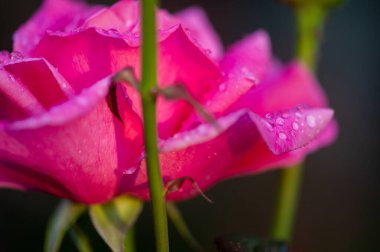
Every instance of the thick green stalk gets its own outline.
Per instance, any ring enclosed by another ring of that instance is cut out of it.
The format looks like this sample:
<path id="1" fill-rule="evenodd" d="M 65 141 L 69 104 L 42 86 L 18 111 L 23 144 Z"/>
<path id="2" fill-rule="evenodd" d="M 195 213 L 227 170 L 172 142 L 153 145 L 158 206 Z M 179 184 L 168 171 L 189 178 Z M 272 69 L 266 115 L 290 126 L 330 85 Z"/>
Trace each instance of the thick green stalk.
<path id="1" fill-rule="evenodd" d="M 303 165 L 301 164 L 281 171 L 281 178 L 277 203 L 277 207 L 275 212 L 274 223 L 272 230 L 272 237 L 276 239 L 291 242 L 294 220 L 295 219 L 302 180 L 302 175 Z M 322 30 L 324 22 L 325 12 L 324 8 L 316 4 L 307 4 L 299 6 L 295 6 L 294 9 L 296 17 L 298 43 L 297 44 L 297 58 L 302 61 L 311 69 L 315 69 L 317 61 L 317 57 Z"/>
<path id="2" fill-rule="evenodd" d="M 145 147 L 150 193 L 155 228 L 156 248 L 157 252 L 165 252 L 169 251 L 168 231 L 165 200 L 163 187 L 163 183 L 160 170 L 157 142 L 156 111 L 156 95 L 154 91 L 157 85 L 157 49 L 156 20 L 155 9 L 157 5 L 157 0 L 142 0 L 142 15 L 143 19 L 142 26 L 143 33 L 142 44 L 142 80 L 140 88 L 143 108 L 144 130 Z"/>

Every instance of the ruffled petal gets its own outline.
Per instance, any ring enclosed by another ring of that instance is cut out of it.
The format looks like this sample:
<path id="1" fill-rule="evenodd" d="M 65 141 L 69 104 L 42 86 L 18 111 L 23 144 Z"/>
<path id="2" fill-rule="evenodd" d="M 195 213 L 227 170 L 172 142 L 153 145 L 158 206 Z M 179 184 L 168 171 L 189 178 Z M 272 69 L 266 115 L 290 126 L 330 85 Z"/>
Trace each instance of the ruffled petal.
<path id="1" fill-rule="evenodd" d="M 46 60 L 38 58 L 30 58 L 28 59 L 22 59 L 3 65 L 5 71 L 14 79 L 23 85 L 38 101 L 45 109 L 49 109 L 51 107 L 67 100 L 67 98 L 73 95 L 73 91 L 66 81 Z M 21 97 L 18 98 L 20 101 Z"/>
<path id="2" fill-rule="evenodd" d="M 214 30 L 211 24 L 208 19 L 206 14 L 201 8 L 197 7 L 191 7 L 186 9 L 175 14 L 175 17 L 178 18 L 182 25 L 189 30 L 193 39 L 209 52 L 211 58 L 217 60 L 221 59 L 223 52 L 223 46 L 221 40 L 218 35 Z"/>
<path id="3" fill-rule="evenodd" d="M 222 112 L 230 105 L 238 99 L 250 89 L 260 84 L 260 83 L 266 76 L 272 63 L 271 47 L 269 37 L 264 31 L 258 31 L 232 46 L 228 51 L 226 55 L 220 63 L 222 69 L 227 76 L 227 80 L 219 85 L 214 91 L 211 98 L 206 103 L 206 109 L 211 112 L 217 114 Z"/>
<path id="4" fill-rule="evenodd" d="M 83 27 L 93 27 L 107 29 L 115 29 L 121 32 L 131 32 L 135 29 L 140 25 L 140 11 L 139 2 L 137 1 L 124 0 L 116 3 L 112 6 L 108 8 L 105 8 L 95 14 L 89 18 L 84 22 Z"/>
<path id="5" fill-rule="evenodd" d="M 36 115 L 41 113 L 45 111 L 45 110 L 41 104 L 27 88 L 16 80 L 15 81 L 14 77 L 2 69 L 0 69 L 0 102 L 1 106 L 0 113 L 0 120 L 7 120 L 11 121 L 27 117 L 32 115 Z"/>
<path id="6" fill-rule="evenodd" d="M 100 6 L 88 6 L 81 1 L 71 0 L 44 0 L 43 4 L 37 12 L 22 26 L 18 29 L 14 35 L 14 43 L 13 48 L 15 51 L 19 51 L 26 55 L 28 55 L 38 43 L 47 30 L 62 31 L 70 30 L 78 27 L 84 20 L 95 12 L 99 10 Z"/>
<path id="7" fill-rule="evenodd" d="M 108 34 L 106 31 L 93 28 L 88 29 L 75 32 L 64 33 L 50 32 L 45 35 L 33 53 L 33 57 L 42 57 L 49 61 L 61 73 L 71 86 L 76 93 L 79 93 L 82 89 L 87 88 L 97 81 L 128 66 L 131 66 L 138 70 L 139 68 L 138 59 L 139 51 L 137 47 L 133 47 L 121 38 L 120 34 Z"/>
<path id="8" fill-rule="evenodd" d="M 270 42 L 269 37 L 264 31 L 258 31 L 232 46 L 227 52 L 225 57 L 221 60 L 220 67 L 225 75 L 224 79 L 219 85 L 215 85 L 213 89 L 204 96 L 203 100 L 201 100 L 202 105 L 208 112 L 218 116 L 225 114 L 225 111 L 242 96 L 250 90 L 261 84 L 262 80 L 266 78 L 271 69 L 272 59 Z M 198 115 L 193 114 L 182 127 L 182 129 L 186 129 L 198 123 L 199 119 Z M 243 106 L 238 109 L 244 108 Z"/>
<path id="9" fill-rule="evenodd" d="M 236 43 L 229 48 L 226 54 L 223 58 L 220 64 L 223 71 L 230 75 L 230 77 L 236 77 L 233 75 L 241 75 L 240 72 L 246 73 L 250 74 L 252 78 L 256 79 L 258 82 L 264 78 L 267 74 L 270 68 L 273 63 L 271 49 L 271 44 L 269 36 L 264 30 L 259 30 L 254 33 L 246 37 L 242 40 Z"/>
<path id="10" fill-rule="evenodd" d="M 270 120 L 246 110 L 239 111 L 218 119 L 217 126 L 208 124 L 202 124 L 192 130 L 180 133 L 171 138 L 161 142 L 160 147 L 161 153 L 160 158 L 164 181 L 168 181 L 183 177 L 192 177 L 202 189 L 206 189 L 221 179 L 226 178 L 226 174 L 233 176 L 249 173 L 253 173 L 274 167 L 279 164 L 288 164 L 302 159 L 310 150 L 302 147 L 318 138 L 319 132 L 324 132 L 332 117 L 332 111 L 328 109 L 303 109 L 295 108 L 289 111 L 276 112 Z M 146 182 L 146 169 L 141 169 L 134 185 L 135 194 L 148 199 L 148 192 L 144 186 Z M 182 200 L 197 194 L 189 182 L 179 192 L 168 195 L 170 200 Z M 320 148 L 324 142 L 315 144 Z M 279 118 L 282 120 L 280 124 L 276 124 Z M 294 129 L 294 123 L 297 123 L 297 130 Z"/>
<path id="11" fill-rule="evenodd" d="M 121 0 L 110 7 L 103 9 L 85 21 L 83 27 L 93 27 L 107 29 L 112 29 L 116 30 L 121 33 L 133 33 L 139 36 L 141 35 L 141 18 L 140 1 L 128 0 Z M 157 10 L 157 30 L 166 30 L 171 28 L 180 24 L 180 21 L 174 17 L 164 10 Z"/>
<path id="12" fill-rule="evenodd" d="M 324 93 L 316 79 L 304 65 L 298 62 L 293 62 L 285 66 L 270 74 L 260 85 L 255 88 L 250 90 L 239 98 L 226 112 L 229 113 L 238 110 L 242 108 L 246 108 L 262 116 L 273 111 L 286 110 L 298 106 L 305 106 L 313 108 L 324 108 L 329 106 Z"/>
<path id="13" fill-rule="evenodd" d="M 108 93 L 111 77 L 107 77 L 66 102 L 52 108 L 46 113 L 23 120 L 10 123 L 2 123 L 0 129 L 0 165 L 1 171 L 0 184 L 7 184 L 22 185 L 29 189 L 41 190 L 82 202 L 87 203 L 97 203 L 107 201 L 120 192 L 119 188 L 124 184 L 133 183 L 134 175 L 130 173 L 130 169 L 136 170 L 139 164 L 143 148 L 142 129 L 142 123 L 140 117 L 133 111 L 127 98 L 119 87 L 117 99 L 123 123 L 110 112 L 105 97 Z"/>
<path id="14" fill-rule="evenodd" d="M 34 56 L 43 57 L 53 64 L 68 81 L 76 93 L 89 86 L 96 81 L 125 67 L 130 66 L 134 69 L 138 77 L 140 76 L 140 57 L 139 38 L 124 36 L 116 32 L 109 33 L 95 28 L 90 28 L 83 31 L 67 34 L 47 34 L 35 50 Z M 159 55 L 159 85 L 163 87 L 177 83 L 183 84 L 190 93 L 197 99 L 201 99 L 205 92 L 211 90 L 222 77 L 218 66 L 207 56 L 203 50 L 193 43 L 180 25 L 169 30 L 160 32 Z M 163 139 L 177 131 L 183 120 L 191 110 L 190 106 L 182 102 L 167 102 L 160 99 L 158 109 L 160 135 Z M 132 101 L 137 108 L 140 103 L 139 99 Z M 139 97 L 130 90 L 132 99 Z M 61 54 L 56 54 L 58 49 Z"/>

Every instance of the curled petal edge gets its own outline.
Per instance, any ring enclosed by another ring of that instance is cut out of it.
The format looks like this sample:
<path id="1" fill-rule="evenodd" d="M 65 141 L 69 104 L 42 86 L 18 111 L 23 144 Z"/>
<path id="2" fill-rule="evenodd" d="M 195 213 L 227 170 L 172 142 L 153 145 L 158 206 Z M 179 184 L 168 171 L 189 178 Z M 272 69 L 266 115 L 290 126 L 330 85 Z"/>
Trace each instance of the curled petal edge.
<path id="1" fill-rule="evenodd" d="M 13 130 L 17 130 L 34 129 L 46 126 L 62 125 L 70 121 L 80 117 L 92 110 L 95 106 L 100 100 L 105 98 L 108 93 L 109 88 L 112 83 L 112 76 L 109 76 L 99 81 L 92 86 L 88 88 L 83 90 L 79 95 L 73 97 L 69 100 L 59 105 L 53 107 L 46 112 L 39 115 L 37 115 L 21 120 L 13 122 L 0 122 L 0 129 Z"/>
<path id="2" fill-rule="evenodd" d="M 190 146 L 201 144 L 211 140 L 215 138 L 230 128 L 242 118 L 247 116 L 256 126 L 258 131 L 270 150 L 277 155 L 295 150 L 305 146 L 318 137 L 319 133 L 322 132 L 332 119 L 334 113 L 332 109 L 323 108 L 317 109 L 302 109 L 297 107 L 287 111 L 274 113 L 269 115 L 271 118 L 262 117 L 248 110 L 240 110 L 218 119 L 217 125 L 211 124 L 202 124 L 189 131 L 181 132 L 166 140 L 161 140 L 159 144 L 160 151 L 164 153 L 185 149 Z M 297 130 L 300 134 L 296 135 L 291 135 Z"/>

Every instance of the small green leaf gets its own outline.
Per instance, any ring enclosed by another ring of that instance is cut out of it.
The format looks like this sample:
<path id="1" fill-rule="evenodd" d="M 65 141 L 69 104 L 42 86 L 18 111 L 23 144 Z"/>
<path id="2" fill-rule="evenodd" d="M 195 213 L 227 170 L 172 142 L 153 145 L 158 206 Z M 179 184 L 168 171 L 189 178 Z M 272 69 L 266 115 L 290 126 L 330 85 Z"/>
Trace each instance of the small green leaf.
<path id="1" fill-rule="evenodd" d="M 93 224 L 99 234 L 108 245 L 114 252 L 120 252 L 124 251 L 124 240 L 126 235 L 128 231 L 134 224 L 142 210 L 143 202 L 135 198 L 125 196 L 121 196 L 108 203 L 100 205 L 94 205 L 90 207 L 90 216 Z"/>
<path id="2" fill-rule="evenodd" d="M 44 250 L 46 252 L 55 252 L 59 251 L 63 238 L 66 233 L 72 224 L 75 223 L 79 216 L 86 210 L 86 206 L 71 202 L 67 200 L 63 200 L 58 206 L 49 221 L 47 228 L 45 237 Z"/>
<path id="3" fill-rule="evenodd" d="M 79 252 L 91 252 L 93 251 L 90 244 L 89 240 L 85 233 L 77 225 L 73 225 L 70 229 L 69 233 Z"/>
<path id="4" fill-rule="evenodd" d="M 182 237 L 194 251 L 198 252 L 202 252 L 206 251 L 198 242 L 193 235 L 190 230 L 182 216 L 182 215 L 180 211 L 174 203 L 167 203 L 167 209 L 168 215 L 171 220 L 179 233 Z"/>

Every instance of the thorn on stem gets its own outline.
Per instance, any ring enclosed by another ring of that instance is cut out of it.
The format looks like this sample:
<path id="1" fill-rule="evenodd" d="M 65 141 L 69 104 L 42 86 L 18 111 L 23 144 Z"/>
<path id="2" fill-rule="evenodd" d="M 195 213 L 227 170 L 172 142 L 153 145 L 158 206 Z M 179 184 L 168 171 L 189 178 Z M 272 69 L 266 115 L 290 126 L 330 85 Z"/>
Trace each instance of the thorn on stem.
<path id="1" fill-rule="evenodd" d="M 162 89 L 157 90 L 159 91 L 159 92 L 165 99 L 170 100 L 182 99 L 189 103 L 197 112 L 201 117 L 202 117 L 208 122 L 212 124 L 220 131 L 220 127 L 217 122 L 215 118 L 203 108 L 201 104 L 192 97 L 188 91 L 183 85 L 179 84 L 175 84 Z"/>
<path id="2" fill-rule="evenodd" d="M 185 177 L 181 177 L 170 181 L 165 185 L 164 195 L 165 199 L 166 197 L 169 193 L 174 192 L 178 190 L 183 186 L 186 181 L 189 181 L 192 185 L 200 194 L 203 198 L 211 204 L 214 202 L 208 197 L 205 194 L 201 189 L 197 183 L 192 177 L 186 176 Z"/>
<path id="3" fill-rule="evenodd" d="M 134 71 L 132 67 L 125 67 L 125 68 L 121 70 L 114 75 L 113 80 L 114 83 L 121 82 L 125 82 L 136 89 L 137 90 L 139 90 L 140 84 L 140 83 L 137 79 Z"/>

